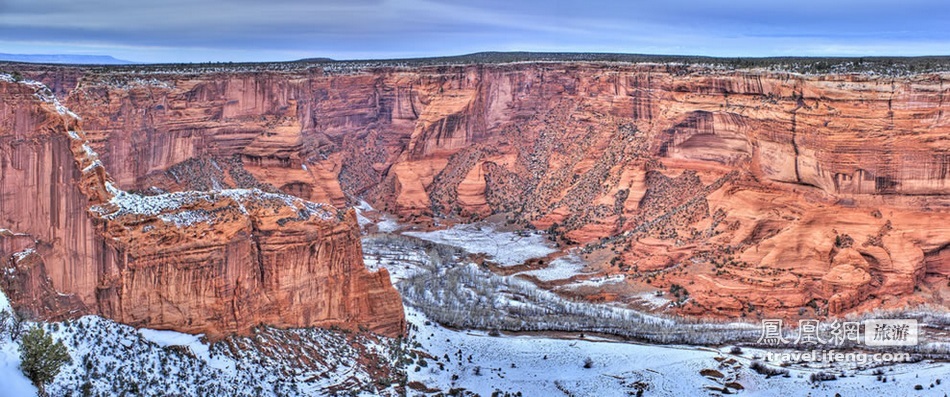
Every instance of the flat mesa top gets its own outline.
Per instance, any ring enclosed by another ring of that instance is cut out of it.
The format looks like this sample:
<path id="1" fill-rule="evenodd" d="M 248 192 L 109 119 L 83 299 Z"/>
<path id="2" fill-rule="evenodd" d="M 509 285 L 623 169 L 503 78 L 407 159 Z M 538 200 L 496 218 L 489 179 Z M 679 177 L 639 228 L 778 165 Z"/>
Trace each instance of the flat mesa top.
<path id="1" fill-rule="evenodd" d="M 31 69 L 44 69 L 77 68 L 95 71 L 165 74 L 170 73 L 200 73 L 256 71 L 275 71 L 288 72 L 319 68 L 330 73 L 342 73 L 381 68 L 408 68 L 507 64 L 516 63 L 588 63 L 651 64 L 704 67 L 729 70 L 754 69 L 765 69 L 805 74 L 866 73 L 894 76 L 950 72 L 950 56 L 892 57 L 738 57 L 731 58 L 681 55 L 661 55 L 606 53 L 486 52 L 465 55 L 436 57 L 370 60 L 335 60 L 327 58 L 312 58 L 283 62 L 234 63 L 230 62 L 139 64 L 116 65 L 112 64 L 49 64 L 39 63 L 25 64 L 18 62 L 0 61 L 0 71 L 5 66 L 29 65 Z"/>

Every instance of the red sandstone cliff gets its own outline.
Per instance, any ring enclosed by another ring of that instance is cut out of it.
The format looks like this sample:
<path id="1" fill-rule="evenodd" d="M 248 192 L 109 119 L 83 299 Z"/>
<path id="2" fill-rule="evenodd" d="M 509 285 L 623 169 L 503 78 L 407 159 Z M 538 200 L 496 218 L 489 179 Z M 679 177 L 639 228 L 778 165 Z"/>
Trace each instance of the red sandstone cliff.
<path id="1" fill-rule="evenodd" d="M 337 75 L 317 68 L 293 72 L 160 73 L 144 77 L 119 71 L 86 73 L 72 89 L 64 87 L 68 106 L 83 116 L 88 138 L 121 188 L 133 190 L 156 188 L 174 191 L 212 187 L 261 188 L 339 205 L 359 196 L 406 219 L 423 222 L 432 215 L 467 220 L 502 212 L 509 221 L 553 231 L 564 242 L 588 243 L 603 273 L 628 273 L 632 291 L 644 283 L 665 288 L 674 283 L 687 286 L 693 302 L 680 310 L 697 314 L 775 313 L 793 315 L 803 306 L 834 314 L 856 309 L 950 299 L 946 278 L 950 276 L 950 121 L 945 115 L 949 76 L 937 74 L 896 77 L 857 75 L 810 76 L 754 70 L 726 71 L 699 67 L 570 62 L 370 69 Z"/>
<path id="2" fill-rule="evenodd" d="M 403 333 L 404 322 L 401 300 L 384 269 L 372 274 L 363 267 L 359 231 L 353 211 L 340 211 L 327 204 L 314 204 L 295 197 L 246 188 L 204 192 L 188 191 L 147 196 L 119 190 L 79 126 L 79 120 L 55 100 L 44 86 L 37 84 L 22 84 L 0 80 L 0 223 L 0 256 L 5 257 L 3 286 L 15 307 L 40 317 L 54 319 L 94 313 L 128 324 L 219 336 L 227 333 L 244 332 L 262 323 L 287 327 L 320 326 L 364 327 L 391 337 Z"/>

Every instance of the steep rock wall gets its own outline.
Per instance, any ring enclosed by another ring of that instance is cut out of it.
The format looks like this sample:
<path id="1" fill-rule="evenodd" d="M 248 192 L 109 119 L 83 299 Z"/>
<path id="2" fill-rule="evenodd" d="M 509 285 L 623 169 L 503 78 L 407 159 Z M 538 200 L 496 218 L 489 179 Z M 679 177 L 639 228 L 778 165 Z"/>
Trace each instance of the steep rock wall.
<path id="1" fill-rule="evenodd" d="M 623 272 L 636 282 L 666 288 L 673 283 L 690 286 L 692 304 L 680 309 L 695 314 L 755 312 L 795 314 L 803 305 L 827 312 L 950 299 L 950 292 L 939 289 L 950 233 L 950 122 L 945 115 L 949 76 L 939 74 L 892 77 L 872 75 L 802 75 L 761 70 L 732 71 L 696 66 L 565 62 L 368 69 L 340 74 L 313 68 L 292 72 L 269 71 L 156 74 L 145 79 L 118 71 L 87 73 L 67 95 L 68 105 L 82 115 L 93 147 L 103 153 L 103 163 L 124 189 L 186 190 L 196 183 L 238 187 L 256 186 L 338 204 L 359 198 L 420 224 L 435 216 L 465 221 L 500 213 L 511 223 L 548 230 L 563 244 L 590 243 L 587 250 L 606 258 L 602 273 Z M 211 180 L 192 163 L 232 165 Z"/>
<path id="2" fill-rule="evenodd" d="M 392 337 L 403 332 L 405 322 L 400 299 L 385 270 L 370 274 L 362 263 L 359 231 L 354 212 L 255 189 L 233 189 L 205 192 L 187 191 L 146 196 L 118 189 L 79 125 L 79 120 L 57 102 L 43 85 L 14 83 L 0 80 L 0 130 L 2 183 L 0 217 L 5 233 L 0 233 L 2 256 L 6 257 L 4 287 L 18 309 L 42 318 L 61 318 L 96 313 L 132 325 L 218 335 L 246 332 L 260 323 L 286 327 L 321 326 L 363 327 Z"/>

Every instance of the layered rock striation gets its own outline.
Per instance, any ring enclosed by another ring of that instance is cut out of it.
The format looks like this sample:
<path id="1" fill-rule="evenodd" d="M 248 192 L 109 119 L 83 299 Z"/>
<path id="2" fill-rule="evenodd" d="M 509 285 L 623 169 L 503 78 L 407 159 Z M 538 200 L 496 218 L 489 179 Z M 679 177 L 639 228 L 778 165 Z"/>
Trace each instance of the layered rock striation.
<path id="1" fill-rule="evenodd" d="M 341 211 L 328 204 L 315 204 L 293 196 L 265 192 L 255 188 L 181 192 L 145 195 L 119 189 L 79 125 L 79 118 L 62 106 L 45 86 L 37 83 L 17 83 L 7 79 L 0 82 L 0 171 L 0 220 L 5 233 L 0 233 L 0 253 L 5 260 L 3 287 L 19 311 L 41 318 L 60 319 L 95 313 L 127 324 L 218 336 L 246 332 L 261 324 L 289 327 L 322 326 L 359 327 L 390 336 L 402 334 L 405 324 L 401 301 L 384 269 L 372 274 L 363 266 L 359 230 L 353 210 Z"/>
<path id="2" fill-rule="evenodd" d="M 950 124 L 946 114 L 950 75 L 922 74 L 894 77 L 869 74 L 806 75 L 757 69 L 733 70 L 699 66 L 594 62 L 543 62 L 405 67 L 372 67 L 342 71 L 317 65 L 292 71 L 163 71 L 142 75 L 116 70 L 80 71 L 74 88 L 56 74 L 37 75 L 62 88 L 67 105 L 82 116 L 88 139 L 120 189 L 171 192 L 210 188 L 256 188 L 339 205 L 361 198 L 408 221 L 424 224 L 434 217 L 470 221 L 496 214 L 514 225 L 549 230 L 563 246 L 583 245 L 602 273 L 626 273 L 632 296 L 644 286 L 666 289 L 675 283 L 689 290 L 690 301 L 675 310 L 701 315 L 798 315 L 804 309 L 826 314 L 950 299 L 947 283 L 950 240 Z"/>

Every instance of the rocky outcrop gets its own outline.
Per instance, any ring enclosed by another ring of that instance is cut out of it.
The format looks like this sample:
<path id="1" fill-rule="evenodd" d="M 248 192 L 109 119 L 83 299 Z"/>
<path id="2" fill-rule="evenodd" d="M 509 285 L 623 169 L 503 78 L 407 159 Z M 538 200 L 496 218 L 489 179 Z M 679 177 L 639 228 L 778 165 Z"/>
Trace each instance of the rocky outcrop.
<path id="1" fill-rule="evenodd" d="M 128 324 L 219 336 L 245 332 L 261 324 L 289 327 L 322 326 L 360 327 L 389 336 L 402 334 L 405 322 L 400 298 L 384 269 L 372 274 L 363 266 L 359 231 L 354 212 L 254 188 L 193 191 L 146 195 L 120 190 L 79 126 L 79 119 L 63 107 L 42 84 L 7 81 L 0 81 L 0 146 L 0 171 L 0 217 L 7 233 L 0 233 L 0 253 L 6 259 L 3 287 L 17 308 L 38 317 L 56 319 L 94 313 Z"/>
<path id="2" fill-rule="evenodd" d="M 179 191 L 210 184 L 230 188 L 256 187 L 340 205 L 360 197 L 411 222 L 427 223 L 433 216 L 465 221 L 498 214 L 510 223 L 551 231 L 561 244 L 584 244 L 602 273 L 625 273 L 636 287 L 687 286 L 691 302 L 675 310 L 696 314 L 797 315 L 802 309 L 830 313 L 935 300 L 946 273 L 946 247 L 950 239 L 950 122 L 945 115 L 950 75 L 928 74 L 893 77 L 869 74 L 804 75 L 763 70 L 730 70 L 696 66 L 594 62 L 529 63 L 367 68 L 342 73 L 313 67 L 287 72 L 266 71 L 130 74 L 119 70 L 88 72 L 65 94 L 70 108 L 81 114 L 91 143 L 122 189 Z M 218 164 L 223 171 L 193 172 L 191 164 Z"/>
<path id="3" fill-rule="evenodd" d="M 44 259 L 37 253 L 37 243 L 31 236 L 2 229 L 0 233 L 0 253 L 14 253 L 10 255 L 3 255 L 10 262 L 4 263 L 0 286 L 8 298 L 17 304 L 15 310 L 22 316 L 33 317 L 37 314 L 41 314 L 43 318 L 55 321 L 65 320 L 88 312 L 87 308 L 77 296 L 58 293 L 52 285 L 52 281 L 48 276 Z"/>

